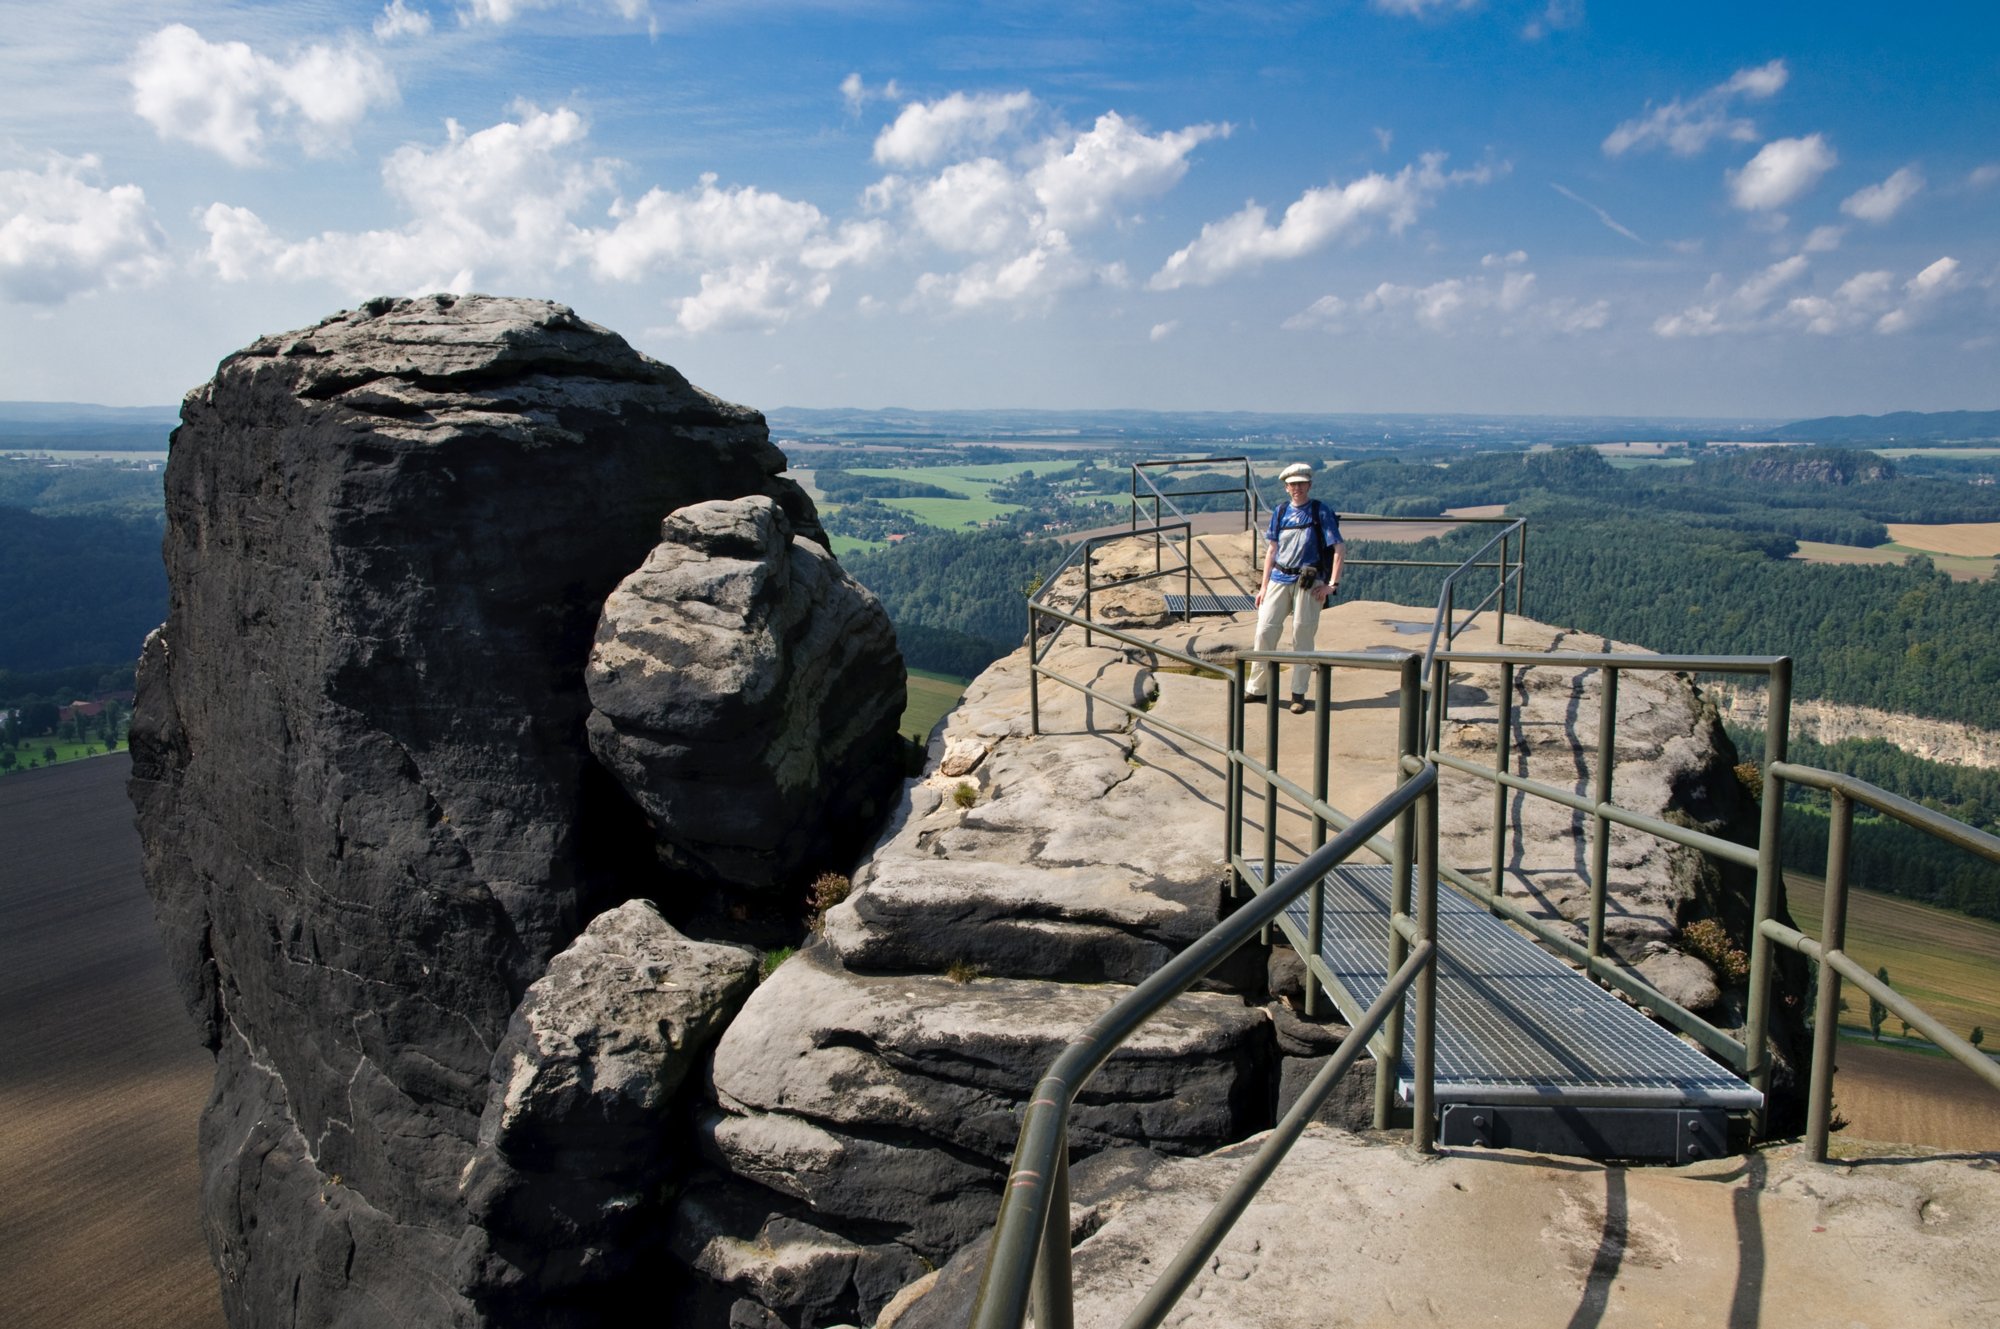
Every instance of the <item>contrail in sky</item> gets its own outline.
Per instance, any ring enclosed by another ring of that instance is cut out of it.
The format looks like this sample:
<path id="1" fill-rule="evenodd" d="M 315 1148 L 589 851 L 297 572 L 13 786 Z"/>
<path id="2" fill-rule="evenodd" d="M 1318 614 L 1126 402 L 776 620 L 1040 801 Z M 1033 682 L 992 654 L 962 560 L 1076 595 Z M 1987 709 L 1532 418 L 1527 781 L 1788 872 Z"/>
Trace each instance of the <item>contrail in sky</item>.
<path id="1" fill-rule="evenodd" d="M 1645 244 L 1641 237 L 1614 219 L 1602 208 L 1561 185 L 1552 183 L 1551 187 L 1559 193 L 1592 211 L 1606 227 L 1636 243 Z"/>

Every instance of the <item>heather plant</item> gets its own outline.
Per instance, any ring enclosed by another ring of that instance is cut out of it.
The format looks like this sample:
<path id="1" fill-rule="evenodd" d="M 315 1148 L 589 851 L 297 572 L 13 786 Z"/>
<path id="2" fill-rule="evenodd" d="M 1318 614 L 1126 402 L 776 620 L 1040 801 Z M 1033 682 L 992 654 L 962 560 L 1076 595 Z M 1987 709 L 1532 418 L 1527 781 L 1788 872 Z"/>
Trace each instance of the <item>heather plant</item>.
<path id="1" fill-rule="evenodd" d="M 1708 963 L 1725 985 L 1741 984 L 1748 978 L 1749 964 L 1747 954 L 1732 944 L 1726 930 L 1718 920 L 1707 917 L 1688 924 L 1682 931 L 1681 941 L 1684 950 Z"/>

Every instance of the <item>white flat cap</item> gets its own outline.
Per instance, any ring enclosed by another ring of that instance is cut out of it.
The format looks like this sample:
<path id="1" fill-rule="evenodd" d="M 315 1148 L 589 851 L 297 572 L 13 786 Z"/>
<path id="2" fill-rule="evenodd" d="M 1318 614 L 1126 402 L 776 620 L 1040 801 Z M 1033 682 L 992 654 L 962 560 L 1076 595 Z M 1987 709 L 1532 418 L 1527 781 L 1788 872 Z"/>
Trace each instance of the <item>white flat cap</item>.
<path id="1" fill-rule="evenodd" d="M 1313 477 L 1313 471 L 1310 465 L 1302 462 L 1289 465 L 1281 473 L 1280 478 L 1282 482 L 1289 483 L 1295 480 L 1303 480 L 1310 483 Z"/>

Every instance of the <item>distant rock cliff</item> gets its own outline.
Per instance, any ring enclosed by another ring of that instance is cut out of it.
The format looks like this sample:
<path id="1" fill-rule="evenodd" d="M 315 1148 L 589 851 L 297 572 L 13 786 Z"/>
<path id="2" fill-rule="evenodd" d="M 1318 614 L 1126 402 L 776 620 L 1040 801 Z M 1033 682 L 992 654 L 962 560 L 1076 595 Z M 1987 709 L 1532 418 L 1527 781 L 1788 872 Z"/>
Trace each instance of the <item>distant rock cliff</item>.
<path id="1" fill-rule="evenodd" d="M 682 1077 L 750 986 L 752 954 L 680 937 L 667 920 L 803 909 L 801 873 L 853 846 L 898 780 L 894 731 L 903 681 L 886 617 L 825 552 L 816 516 L 756 412 L 719 401 L 562 306 L 523 300 L 441 296 L 371 304 L 235 353 L 185 403 L 167 474 L 169 620 L 146 644 L 132 738 L 146 873 L 180 981 L 219 1063 L 201 1133 L 207 1225 L 234 1324 L 367 1323 L 383 1305 L 405 1324 L 583 1323 L 658 1240 L 660 1194 L 684 1163 L 664 1134 Z M 594 644 L 622 639 L 604 604 L 660 541 L 663 518 L 737 502 L 756 537 L 730 579 L 766 582 L 728 615 L 713 596 L 710 655 L 790 653 L 838 636 L 806 669 L 765 661 L 754 688 L 719 678 L 702 700 L 672 644 L 625 646 L 604 729 L 641 715 L 647 748 L 606 751 L 631 792 L 591 754 L 586 673 Z M 723 827 L 646 784 L 663 751 L 699 752 L 720 723 L 739 727 L 749 758 L 813 747 L 813 762 L 780 756 L 769 796 Z M 787 844 L 754 865 L 689 847 L 718 834 Z"/>

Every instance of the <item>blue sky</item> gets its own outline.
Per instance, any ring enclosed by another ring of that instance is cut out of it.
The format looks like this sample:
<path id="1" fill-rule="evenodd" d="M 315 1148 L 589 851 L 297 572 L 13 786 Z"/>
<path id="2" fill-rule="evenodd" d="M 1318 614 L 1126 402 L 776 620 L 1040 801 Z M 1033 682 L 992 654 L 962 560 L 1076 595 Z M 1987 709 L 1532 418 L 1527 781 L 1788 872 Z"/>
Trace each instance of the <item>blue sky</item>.
<path id="1" fill-rule="evenodd" d="M 1575 0 L 1350 0 L 1346 3 L 919 3 L 896 0 L 502 0 L 264 3 L 0 3 L 0 399 L 171 402 L 254 336 L 301 326 L 369 296 L 449 289 L 554 297 L 715 391 L 754 406 L 1050 407 L 1793 416 L 2000 405 L 2000 6 Z"/>

